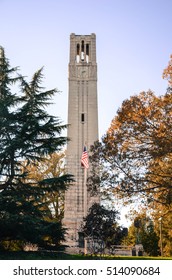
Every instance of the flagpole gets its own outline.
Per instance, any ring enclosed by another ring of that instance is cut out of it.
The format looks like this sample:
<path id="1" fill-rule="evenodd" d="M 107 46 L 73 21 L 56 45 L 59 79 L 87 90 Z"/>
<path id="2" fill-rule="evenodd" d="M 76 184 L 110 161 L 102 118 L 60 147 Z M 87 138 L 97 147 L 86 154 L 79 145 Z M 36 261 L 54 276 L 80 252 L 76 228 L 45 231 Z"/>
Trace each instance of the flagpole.
<path id="1" fill-rule="evenodd" d="M 86 218 L 87 212 L 87 168 L 84 168 L 84 215 Z"/>
<path id="2" fill-rule="evenodd" d="M 87 170 L 89 167 L 88 159 L 88 155 L 87 150 L 85 145 L 84 147 L 81 159 L 81 163 L 84 167 L 84 173 L 83 188 L 84 188 L 83 193 L 84 198 L 83 201 L 83 209 L 85 219 L 87 215 Z M 87 239 L 88 238 L 84 237 L 84 253 L 87 254 Z"/>
<path id="3" fill-rule="evenodd" d="M 87 168 L 84 168 L 84 217 L 88 216 L 87 215 Z M 84 254 L 87 254 L 87 239 L 88 238 L 84 237 Z"/>

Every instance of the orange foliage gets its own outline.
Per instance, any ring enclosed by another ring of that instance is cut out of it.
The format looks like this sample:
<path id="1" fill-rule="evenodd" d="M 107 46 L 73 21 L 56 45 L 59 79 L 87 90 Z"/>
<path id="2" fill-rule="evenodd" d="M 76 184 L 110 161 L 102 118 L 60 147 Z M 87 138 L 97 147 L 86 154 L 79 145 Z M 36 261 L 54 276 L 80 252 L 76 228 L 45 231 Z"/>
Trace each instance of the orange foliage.
<path id="1" fill-rule="evenodd" d="M 172 55 L 170 55 L 170 60 L 167 67 L 164 69 L 162 77 L 164 78 L 162 79 L 167 79 L 170 87 L 172 86 Z"/>

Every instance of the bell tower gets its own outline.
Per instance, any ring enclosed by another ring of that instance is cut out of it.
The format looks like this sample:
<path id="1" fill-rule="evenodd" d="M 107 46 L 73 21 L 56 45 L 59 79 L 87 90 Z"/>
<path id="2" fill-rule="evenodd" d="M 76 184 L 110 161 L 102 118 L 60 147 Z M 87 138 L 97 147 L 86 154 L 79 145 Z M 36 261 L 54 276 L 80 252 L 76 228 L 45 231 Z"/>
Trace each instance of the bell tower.
<path id="1" fill-rule="evenodd" d="M 75 35 L 73 32 L 70 36 L 70 50 L 69 73 L 68 96 L 68 138 L 71 140 L 68 142 L 66 159 L 67 161 L 67 172 L 74 175 L 75 182 L 70 186 L 65 195 L 64 226 L 68 229 L 66 238 L 68 246 L 78 247 L 79 236 L 78 233 L 80 230 L 82 220 L 90 206 L 95 202 L 99 201 L 98 197 L 90 197 L 85 182 L 85 174 L 89 173 L 91 166 L 86 171 L 84 167 L 81 166 L 81 158 L 84 146 L 86 146 L 89 155 L 89 148 L 98 138 L 98 117 L 97 94 L 97 73 L 96 50 L 96 36 L 93 32 L 91 35 Z"/>

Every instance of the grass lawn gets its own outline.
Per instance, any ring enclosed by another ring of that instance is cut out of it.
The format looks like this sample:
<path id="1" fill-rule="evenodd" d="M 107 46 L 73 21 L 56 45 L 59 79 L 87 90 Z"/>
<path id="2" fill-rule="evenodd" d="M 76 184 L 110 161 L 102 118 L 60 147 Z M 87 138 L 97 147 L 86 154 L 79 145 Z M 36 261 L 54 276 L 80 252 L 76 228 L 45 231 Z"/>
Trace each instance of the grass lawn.
<path id="1" fill-rule="evenodd" d="M 145 256 L 138 257 L 132 256 L 134 257 L 122 256 L 92 256 L 86 255 L 88 256 L 80 255 L 71 255 L 63 253 L 53 252 L 41 252 L 37 251 L 39 252 L 0 252 L 0 260 L 95 260 L 99 259 L 104 260 L 172 260 L 172 257 L 168 258 L 163 257 L 143 257 Z"/>

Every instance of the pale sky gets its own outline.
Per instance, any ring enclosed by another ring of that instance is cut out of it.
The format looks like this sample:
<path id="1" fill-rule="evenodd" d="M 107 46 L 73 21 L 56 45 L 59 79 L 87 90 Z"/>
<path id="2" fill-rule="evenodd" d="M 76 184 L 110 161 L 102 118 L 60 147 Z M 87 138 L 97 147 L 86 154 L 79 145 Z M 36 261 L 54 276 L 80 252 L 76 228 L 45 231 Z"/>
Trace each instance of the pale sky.
<path id="1" fill-rule="evenodd" d="M 21 74 L 28 76 L 28 82 L 34 72 L 43 66 L 45 75 L 44 86 L 48 89 L 56 87 L 62 92 L 53 98 L 54 105 L 51 108 L 51 113 L 60 117 L 63 123 L 67 123 L 68 76 L 69 48 L 69 38 L 71 33 L 87 35 L 96 32 L 97 44 L 98 86 L 99 128 L 100 138 L 108 128 L 112 119 L 115 115 L 123 100 L 128 98 L 132 95 L 151 88 L 157 95 L 165 93 L 167 86 L 167 81 L 162 80 L 162 72 L 168 63 L 170 55 L 172 52 L 172 21 L 171 17 L 172 11 L 172 0 L 89 0 L 85 1 L 75 0 L 0 0 L 0 44 L 5 48 L 6 54 L 10 61 L 11 66 L 19 66 Z"/>

